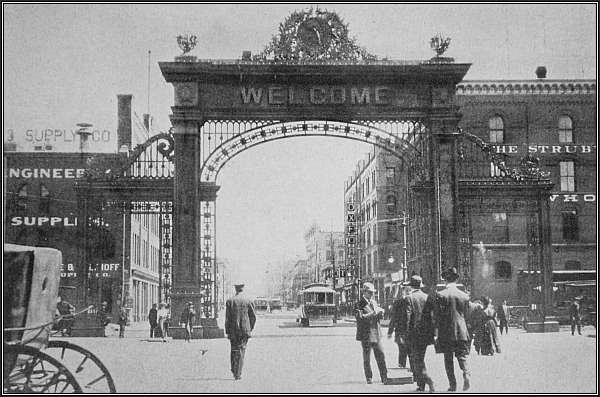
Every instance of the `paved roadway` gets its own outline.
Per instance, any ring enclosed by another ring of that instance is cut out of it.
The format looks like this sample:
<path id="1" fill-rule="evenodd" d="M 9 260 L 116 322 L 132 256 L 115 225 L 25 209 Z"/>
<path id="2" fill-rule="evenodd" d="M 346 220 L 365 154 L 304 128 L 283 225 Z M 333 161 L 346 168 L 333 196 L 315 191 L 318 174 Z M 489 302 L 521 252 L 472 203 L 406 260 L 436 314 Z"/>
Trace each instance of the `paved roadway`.
<path id="1" fill-rule="evenodd" d="M 414 393 L 415 385 L 383 385 L 379 382 L 377 368 L 373 357 L 374 383 L 367 386 L 363 375 L 361 347 L 355 339 L 355 324 L 343 321 L 335 327 L 309 328 L 298 327 L 292 313 L 259 315 L 254 335 L 248 345 L 242 380 L 234 381 L 229 370 L 229 344 L 227 339 L 182 341 L 173 339 L 165 343 L 148 341 L 145 328 L 132 327 L 127 330 L 127 337 L 121 340 L 114 335 L 104 338 L 67 338 L 97 354 L 113 375 L 119 392 L 130 393 L 329 393 Z M 528 334 L 519 329 L 510 328 L 510 333 L 502 339 L 503 353 L 491 357 L 471 354 L 472 380 L 471 393 L 596 393 L 597 357 L 596 332 L 593 327 L 585 327 L 583 336 L 571 336 L 570 331 L 563 327 L 559 333 Z M 435 354 L 430 346 L 426 356 L 426 364 L 439 392 L 445 391 L 448 386 L 443 365 L 443 356 Z M 384 344 L 388 366 L 393 366 L 397 359 L 397 349 L 394 343 L 386 338 Z M 462 383 L 457 364 L 456 370 L 460 390 Z M 205 355 L 200 354 L 203 349 L 209 350 Z"/>

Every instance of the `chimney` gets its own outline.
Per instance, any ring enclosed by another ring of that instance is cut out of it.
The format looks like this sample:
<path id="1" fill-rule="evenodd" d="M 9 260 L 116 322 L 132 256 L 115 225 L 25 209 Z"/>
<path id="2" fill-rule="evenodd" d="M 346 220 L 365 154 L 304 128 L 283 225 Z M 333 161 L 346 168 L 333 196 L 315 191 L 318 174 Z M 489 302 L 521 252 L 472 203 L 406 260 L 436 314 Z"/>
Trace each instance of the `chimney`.
<path id="1" fill-rule="evenodd" d="M 535 72 L 538 79 L 542 79 L 546 78 L 547 70 L 545 66 L 538 66 Z"/>
<path id="2" fill-rule="evenodd" d="M 149 135 L 153 135 L 151 133 L 151 129 L 153 121 L 151 115 L 147 114 L 143 114 L 143 123 Z"/>
<path id="3" fill-rule="evenodd" d="M 76 134 L 80 136 L 80 149 L 81 153 L 90 153 L 90 145 L 89 138 L 92 134 L 91 130 L 92 124 L 86 123 L 77 123 L 78 130 L 77 128 Z"/>
<path id="4" fill-rule="evenodd" d="M 128 148 L 132 148 L 132 99 L 133 95 L 129 94 L 123 95 L 117 95 L 118 101 L 118 124 L 117 128 L 118 144 L 119 149 L 125 144 Z"/>

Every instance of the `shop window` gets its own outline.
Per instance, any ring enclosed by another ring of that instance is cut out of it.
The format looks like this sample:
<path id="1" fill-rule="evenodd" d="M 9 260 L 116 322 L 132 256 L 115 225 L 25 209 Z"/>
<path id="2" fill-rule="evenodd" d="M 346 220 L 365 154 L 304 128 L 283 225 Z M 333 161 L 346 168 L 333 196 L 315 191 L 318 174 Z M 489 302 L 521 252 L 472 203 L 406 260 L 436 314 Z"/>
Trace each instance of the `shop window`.
<path id="1" fill-rule="evenodd" d="M 395 175 L 395 168 L 391 167 L 387 167 L 389 168 L 386 168 L 386 176 L 387 182 L 388 184 L 392 184 L 394 183 Z"/>
<path id="2" fill-rule="evenodd" d="M 577 241 L 579 232 L 577 211 L 574 210 L 562 211 L 562 225 L 563 239 L 566 241 Z"/>
<path id="3" fill-rule="evenodd" d="M 559 162 L 560 170 L 560 187 L 562 191 L 575 192 L 575 180 L 574 161 L 563 161 Z"/>
<path id="4" fill-rule="evenodd" d="M 494 242 L 501 243 L 509 243 L 509 235 L 508 220 L 507 215 L 504 211 L 500 213 L 492 213 L 492 238 Z"/>
<path id="5" fill-rule="evenodd" d="M 499 144 L 504 143 L 504 124 L 502 118 L 498 116 L 495 116 L 489 119 L 489 139 L 490 143 L 494 143 Z"/>
<path id="6" fill-rule="evenodd" d="M 568 116 L 561 116 L 558 123 L 559 139 L 559 143 L 573 143 L 573 132 L 572 119 Z"/>
<path id="7" fill-rule="evenodd" d="M 512 267 L 510 263 L 505 261 L 499 261 L 494 264 L 494 274 L 496 279 L 501 279 L 510 280 L 512 277 Z"/>
<path id="8" fill-rule="evenodd" d="M 572 260 L 573 261 L 567 261 L 565 264 L 565 270 L 582 270 L 581 262 Z"/>

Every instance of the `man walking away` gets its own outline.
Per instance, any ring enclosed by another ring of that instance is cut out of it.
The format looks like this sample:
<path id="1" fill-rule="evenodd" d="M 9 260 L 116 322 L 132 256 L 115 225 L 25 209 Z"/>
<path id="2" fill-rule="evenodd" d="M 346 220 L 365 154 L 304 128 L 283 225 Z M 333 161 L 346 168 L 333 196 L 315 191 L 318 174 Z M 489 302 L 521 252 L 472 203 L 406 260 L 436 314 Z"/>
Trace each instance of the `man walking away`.
<path id="1" fill-rule="evenodd" d="M 401 368 L 406 368 L 406 363 L 408 355 L 408 347 L 406 344 L 406 335 L 401 334 L 405 328 L 405 324 L 406 320 L 405 315 L 405 304 L 406 304 L 404 291 L 402 288 L 398 293 L 397 297 L 392 304 L 390 320 L 388 328 L 388 338 L 391 338 L 395 332 L 395 341 L 398 346 L 398 366 Z M 411 369 L 412 367 L 412 361 L 411 364 Z"/>
<path id="2" fill-rule="evenodd" d="M 502 305 L 498 308 L 497 315 L 499 322 L 500 333 L 503 334 L 503 328 L 505 331 L 507 335 L 508 333 L 508 324 L 510 317 L 509 308 L 507 304 L 506 300 L 503 300 Z"/>
<path id="3" fill-rule="evenodd" d="M 582 335 L 581 328 L 582 323 L 581 322 L 581 312 L 580 297 L 575 297 L 569 309 L 570 320 L 571 324 L 571 329 L 572 335 L 574 335 L 576 326 L 579 335 Z"/>
<path id="4" fill-rule="evenodd" d="M 408 346 L 411 357 L 411 363 L 413 370 L 414 379 L 418 386 L 417 391 L 424 391 L 427 383 L 430 393 L 435 392 L 434 384 L 431 378 L 428 376 L 425 364 L 425 355 L 427 346 L 433 343 L 434 330 L 433 317 L 434 302 L 432 297 L 430 297 L 421 290 L 422 286 L 422 277 L 415 275 L 410 278 L 410 285 L 413 290 L 406 298 L 405 313 L 406 323 L 406 327 L 403 333 L 407 338 L 406 342 Z"/>
<path id="5" fill-rule="evenodd" d="M 231 371 L 236 381 L 241 379 L 244 357 L 247 343 L 255 326 L 256 318 L 254 310 L 254 305 L 251 299 L 247 298 L 243 293 L 244 283 L 235 284 L 236 295 L 226 301 L 226 312 L 225 331 L 230 341 L 231 349 L 230 357 L 231 367 Z"/>
<path id="6" fill-rule="evenodd" d="M 363 290 L 362 297 L 357 305 L 355 309 L 355 314 L 357 326 L 356 340 L 361 342 L 363 354 L 363 365 L 367 383 L 372 384 L 372 372 L 370 362 L 371 350 L 373 350 L 378 367 L 382 383 L 388 384 L 386 363 L 381 341 L 381 333 L 380 322 L 383 317 L 384 311 L 373 298 L 373 295 L 376 291 L 372 283 L 366 282 L 363 286 Z"/>
<path id="7" fill-rule="evenodd" d="M 125 327 L 127 323 L 128 318 L 127 311 L 122 305 L 119 310 L 119 317 L 118 321 L 119 329 L 119 338 L 124 338 Z"/>
<path id="8" fill-rule="evenodd" d="M 470 373 L 467 360 L 470 349 L 470 341 L 466 321 L 469 316 L 469 296 L 457 288 L 456 282 L 459 278 L 457 269 L 453 266 L 442 274 L 447 283 L 446 288 L 435 295 L 435 309 L 434 313 L 435 325 L 435 336 L 436 352 L 443 353 L 446 372 L 449 382 L 449 391 L 456 391 L 457 385 L 454 373 L 454 364 L 453 359 L 455 355 L 463 374 L 463 391 L 470 389 Z"/>
<path id="9" fill-rule="evenodd" d="M 148 315 L 148 319 L 150 326 L 150 338 L 154 338 L 156 333 L 156 329 L 158 324 L 157 309 L 157 305 L 153 304 L 151 309 L 150 310 Z"/>
<path id="10" fill-rule="evenodd" d="M 180 323 L 184 325 L 185 331 L 185 339 L 188 343 L 191 341 L 193 329 L 193 324 L 195 319 L 196 313 L 194 309 L 194 306 L 192 302 L 188 302 L 185 307 L 181 315 L 180 319 Z"/>

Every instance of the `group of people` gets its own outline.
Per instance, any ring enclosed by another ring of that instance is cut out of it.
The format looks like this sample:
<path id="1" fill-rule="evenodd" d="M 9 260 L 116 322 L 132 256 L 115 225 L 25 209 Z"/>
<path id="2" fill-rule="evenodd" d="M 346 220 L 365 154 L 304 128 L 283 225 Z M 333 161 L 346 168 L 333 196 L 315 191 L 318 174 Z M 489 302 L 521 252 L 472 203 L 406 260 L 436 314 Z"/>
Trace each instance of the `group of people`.
<path id="1" fill-rule="evenodd" d="M 166 342 L 166 338 L 168 334 L 169 323 L 170 319 L 170 311 L 168 305 L 163 302 L 159 304 L 160 309 L 157 309 L 157 304 L 153 304 L 150 310 L 148 315 L 148 319 L 150 326 L 150 338 L 161 337 L 163 342 Z"/>
<path id="2" fill-rule="evenodd" d="M 443 290 L 429 295 L 422 291 L 423 285 L 422 278 L 416 274 L 410 278 L 410 291 L 395 301 L 392 307 L 388 335 L 389 339 L 394 337 L 399 349 L 399 367 L 406 367 L 407 357 L 418 391 L 424 391 L 427 385 L 431 393 L 435 391 L 434 382 L 428 374 L 425 363 L 425 353 L 429 345 L 434 345 L 436 353 L 443 354 L 446 374 L 449 382 L 448 391 L 457 391 L 457 382 L 454 370 L 454 359 L 457 360 L 463 376 L 463 391 L 469 390 L 471 381 L 468 357 L 473 343 L 482 355 L 494 350 L 500 353 L 500 345 L 496 329 L 497 317 L 507 333 L 508 315 L 508 308 L 505 301 L 500 309 L 501 315 L 497 316 L 491 301 L 487 296 L 480 301 L 470 302 L 469 295 L 459 289 L 457 283 L 459 276 L 456 268 L 452 267 L 441 274 L 447 283 Z M 384 353 L 382 348 L 380 322 L 384 315 L 384 309 L 379 307 L 373 296 L 376 291 L 372 283 L 363 283 L 362 297 L 355 309 L 357 324 L 356 339 L 361 342 L 363 353 L 363 366 L 367 383 L 372 383 L 373 376 L 370 363 L 371 350 L 374 352 L 381 380 L 385 384 L 389 383 Z"/>

